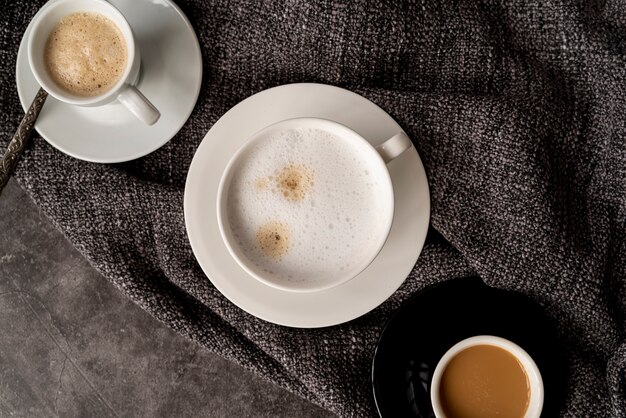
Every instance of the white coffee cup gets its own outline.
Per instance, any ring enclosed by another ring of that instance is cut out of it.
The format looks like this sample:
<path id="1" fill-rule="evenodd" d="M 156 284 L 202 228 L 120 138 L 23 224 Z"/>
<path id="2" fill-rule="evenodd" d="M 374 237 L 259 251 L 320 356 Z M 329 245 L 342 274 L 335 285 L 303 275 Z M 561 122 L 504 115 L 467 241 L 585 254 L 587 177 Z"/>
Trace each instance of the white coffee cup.
<path id="1" fill-rule="evenodd" d="M 506 339 L 494 336 L 484 335 L 479 335 L 465 339 L 452 346 L 442 357 L 438 363 L 433 374 L 430 393 L 433 410 L 437 418 L 446 418 L 442 405 L 440 397 L 440 386 L 443 373 L 451 360 L 458 354 L 464 350 L 474 346 L 487 345 L 498 347 L 512 354 L 520 363 L 527 377 L 529 385 L 530 393 L 529 403 L 524 418 L 539 418 L 543 407 L 544 393 L 543 381 L 539 370 L 536 364 L 530 355 L 518 345 Z"/>
<path id="2" fill-rule="evenodd" d="M 254 278 L 272 287 L 287 291 L 300 292 L 321 291 L 341 284 L 355 277 L 367 267 L 376 257 L 384 245 L 392 225 L 394 208 L 393 186 L 386 164 L 400 155 L 413 145 L 405 132 L 399 132 L 376 148 L 360 135 L 348 127 L 326 119 L 310 118 L 298 118 L 279 122 L 265 128 L 251 136 L 246 142 L 234 155 L 229 162 L 219 184 L 217 202 L 218 223 L 222 238 L 231 255 L 242 268 Z M 269 134 L 291 129 L 308 129 L 317 129 L 330 133 L 340 140 L 348 142 L 367 157 L 367 166 L 372 175 L 379 179 L 382 188 L 379 199 L 385 207 L 380 216 L 380 223 L 376 226 L 381 228 L 380 239 L 368 248 L 372 249 L 365 254 L 361 260 L 348 270 L 334 272 L 322 282 L 288 282 L 258 268 L 245 254 L 240 247 L 230 226 L 227 207 L 228 193 L 234 170 L 245 153 L 267 138 Z"/>
<path id="3" fill-rule="evenodd" d="M 112 5 L 104 0 L 59 0 L 47 4 L 40 11 L 32 27 L 28 41 L 28 58 L 31 69 L 38 83 L 51 95 L 61 101 L 72 105 L 93 107 L 103 105 L 117 100 L 130 110 L 138 119 L 149 125 L 155 124 L 161 115 L 156 108 L 133 84 L 138 80 L 141 62 L 140 55 L 130 26 L 122 14 Z M 88 97 L 77 96 L 63 90 L 55 83 L 47 72 L 44 57 L 45 46 L 49 35 L 62 18 L 70 14 L 78 12 L 87 12 L 98 13 L 110 19 L 119 29 L 123 35 L 127 46 L 127 62 L 123 74 L 115 85 L 105 92 L 99 95 Z"/>

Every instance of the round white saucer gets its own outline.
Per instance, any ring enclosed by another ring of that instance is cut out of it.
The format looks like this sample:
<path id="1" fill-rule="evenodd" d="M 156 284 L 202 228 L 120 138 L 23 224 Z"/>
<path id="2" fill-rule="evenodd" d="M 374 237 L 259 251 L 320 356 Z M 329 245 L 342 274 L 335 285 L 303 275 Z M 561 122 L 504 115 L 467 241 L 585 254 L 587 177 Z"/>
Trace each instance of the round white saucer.
<path id="1" fill-rule="evenodd" d="M 147 126 L 134 117 L 127 109 L 117 102 L 97 107 L 79 107 L 66 104 L 49 96 L 36 123 L 35 127 L 41 136 L 59 150 L 76 158 L 92 162 L 109 163 L 127 161 L 141 157 L 163 146 L 180 130 L 192 112 L 200 90 L 202 77 L 202 61 L 199 44 L 193 28 L 181 10 L 169 0 L 151 1 L 121 0 L 109 0 L 123 14 L 132 28 L 142 57 L 142 72 L 138 85 L 139 89 L 161 111 L 161 117 L 155 125 Z M 23 37 L 17 57 L 16 74 L 18 92 L 24 111 L 28 108 L 39 87 L 29 67 L 27 55 L 27 41 L 32 24 L 32 20 Z"/>
<path id="2" fill-rule="evenodd" d="M 216 205 L 218 184 L 228 161 L 238 148 L 255 132 L 266 126 L 285 119 L 300 117 L 316 117 L 328 119 L 347 125 L 376 146 L 401 130 L 400 126 L 383 110 L 363 97 L 341 88 L 317 84 L 291 84 L 263 91 L 239 103 L 219 119 L 207 134 L 198 148 L 191 164 L 186 183 L 184 202 L 186 228 L 193 251 L 203 270 L 217 289 L 236 305 L 247 312 L 267 321 L 281 325 L 306 328 L 330 326 L 354 319 L 372 310 L 384 301 L 401 285 L 412 269 L 422 249 L 428 229 L 430 210 L 430 197 L 425 171 L 416 150 L 412 148 L 388 164 L 396 198 L 393 224 L 388 239 L 380 253 L 367 269 L 353 279 L 339 286 L 319 292 L 303 293 L 289 292 L 267 286 L 246 273 L 231 256 L 221 238 L 217 222 Z"/>

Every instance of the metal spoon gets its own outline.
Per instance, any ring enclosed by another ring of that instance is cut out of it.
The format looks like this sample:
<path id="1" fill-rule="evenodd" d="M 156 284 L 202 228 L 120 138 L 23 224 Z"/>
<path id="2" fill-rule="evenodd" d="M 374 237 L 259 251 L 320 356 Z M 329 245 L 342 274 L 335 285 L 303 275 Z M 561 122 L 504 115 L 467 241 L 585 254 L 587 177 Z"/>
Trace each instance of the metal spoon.
<path id="1" fill-rule="evenodd" d="M 43 106 L 47 98 L 48 94 L 43 88 L 40 88 L 23 118 L 10 142 L 4 155 L 0 161 L 0 195 L 8 182 L 16 167 L 19 159 L 27 143 L 36 121 Z"/>

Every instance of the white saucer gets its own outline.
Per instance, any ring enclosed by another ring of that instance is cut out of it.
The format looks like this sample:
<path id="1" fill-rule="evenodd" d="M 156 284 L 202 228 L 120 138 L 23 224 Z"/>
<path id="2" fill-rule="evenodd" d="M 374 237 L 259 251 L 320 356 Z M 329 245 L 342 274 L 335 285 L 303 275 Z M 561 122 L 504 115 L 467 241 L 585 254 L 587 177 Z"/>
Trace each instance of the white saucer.
<path id="1" fill-rule="evenodd" d="M 186 228 L 194 254 L 205 273 L 217 289 L 236 305 L 247 312 L 267 321 L 286 326 L 308 328 L 329 326 L 352 320 L 370 311 L 382 303 L 401 285 L 412 269 L 422 249 L 429 225 L 430 201 L 428 185 L 424 169 L 416 150 L 412 148 L 388 164 L 396 198 L 393 225 L 386 244 L 371 265 L 355 278 L 339 286 L 324 291 L 309 293 L 288 292 L 267 286 L 246 273 L 231 256 L 221 238 L 217 222 L 216 205 L 218 183 L 229 159 L 250 135 L 264 127 L 282 120 L 299 117 L 317 117 L 329 119 L 349 126 L 376 146 L 400 131 L 401 127 L 383 110 L 363 97 L 341 88 L 317 84 L 292 84 L 269 89 L 254 95 L 235 106 L 219 119 L 207 134 L 197 150 L 190 167 L 186 183 L 184 202 Z"/>
<path id="2" fill-rule="evenodd" d="M 142 157 L 167 143 L 182 127 L 192 112 L 200 90 L 202 77 L 202 61 L 199 44 L 192 26 L 179 8 L 169 0 L 149 1 L 125 0 L 110 0 L 123 14 L 133 29 L 142 58 L 142 73 L 138 85 L 139 89 L 161 111 L 161 119 L 152 126 L 147 126 L 134 117 L 127 109 L 117 102 L 103 106 L 91 108 L 72 106 L 59 101 L 50 96 L 42 110 L 35 126 L 40 135 L 60 151 L 82 160 L 104 163 L 122 162 Z M 24 111 L 28 108 L 39 87 L 29 67 L 27 55 L 27 40 L 32 24 L 32 20 L 23 37 L 17 57 L 16 74 L 18 92 Z"/>

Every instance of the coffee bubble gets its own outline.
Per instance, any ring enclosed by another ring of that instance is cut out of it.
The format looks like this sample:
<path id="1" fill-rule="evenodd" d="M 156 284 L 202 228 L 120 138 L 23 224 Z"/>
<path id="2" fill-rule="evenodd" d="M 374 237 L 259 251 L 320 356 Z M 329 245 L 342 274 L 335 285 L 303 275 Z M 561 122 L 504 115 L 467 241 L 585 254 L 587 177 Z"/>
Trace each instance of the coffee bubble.
<path id="1" fill-rule="evenodd" d="M 256 180 L 255 185 L 255 186 L 258 191 L 262 191 L 266 190 L 269 184 L 269 178 L 260 178 Z"/>

